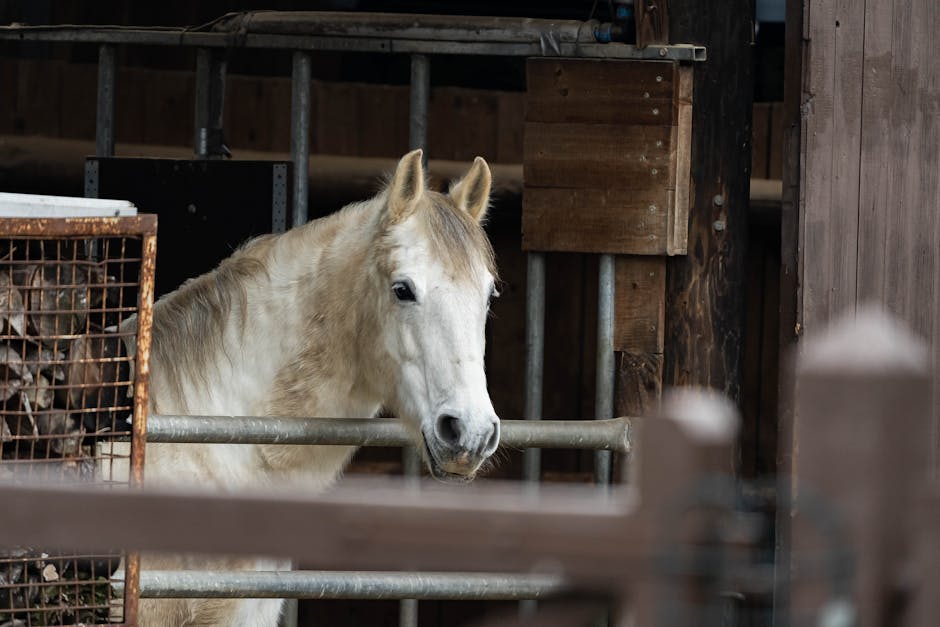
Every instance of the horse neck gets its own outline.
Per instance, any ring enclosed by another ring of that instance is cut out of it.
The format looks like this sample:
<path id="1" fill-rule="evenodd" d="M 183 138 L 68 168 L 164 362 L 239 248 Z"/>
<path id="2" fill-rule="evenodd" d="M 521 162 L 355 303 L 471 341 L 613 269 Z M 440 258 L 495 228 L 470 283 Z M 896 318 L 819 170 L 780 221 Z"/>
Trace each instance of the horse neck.
<path id="1" fill-rule="evenodd" d="M 367 207 L 351 208 L 278 236 L 269 236 L 247 246 L 212 272 L 160 300 L 154 309 L 152 402 L 156 412 L 231 415 L 339 415 L 343 408 L 330 407 L 323 390 L 347 390 L 361 383 L 360 354 L 357 329 L 369 329 L 363 322 L 370 314 L 360 308 L 374 299 L 360 298 L 368 287 L 365 265 L 371 241 Z"/>
<path id="2" fill-rule="evenodd" d="M 371 383 L 377 381 L 375 352 L 379 342 L 375 299 L 368 296 L 377 287 L 372 273 L 374 244 L 378 227 L 377 213 L 374 201 L 351 206 L 327 218 L 313 222 L 281 236 L 271 254 L 276 261 L 269 293 L 260 298 L 278 298 L 283 316 L 257 315 L 257 319 L 273 323 L 272 334 L 288 334 L 284 352 L 285 359 L 272 382 L 272 391 L 263 408 L 266 413 L 285 415 L 362 415 L 363 408 L 381 402 L 381 392 Z M 277 318 L 291 320 L 289 325 L 278 324 Z"/>

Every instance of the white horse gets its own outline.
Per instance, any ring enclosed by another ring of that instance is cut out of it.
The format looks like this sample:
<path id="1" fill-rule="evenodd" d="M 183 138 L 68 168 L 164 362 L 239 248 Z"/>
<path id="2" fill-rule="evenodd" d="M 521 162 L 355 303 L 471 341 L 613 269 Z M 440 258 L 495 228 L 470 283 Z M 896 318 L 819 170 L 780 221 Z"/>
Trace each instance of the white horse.
<path id="1" fill-rule="evenodd" d="M 484 370 L 484 329 L 496 274 L 492 249 L 480 225 L 488 208 L 491 178 L 487 163 L 480 157 L 447 195 L 427 190 L 421 150 L 404 155 L 386 188 L 374 198 L 282 234 L 253 239 L 213 271 L 187 283 L 155 304 L 152 342 L 150 411 L 161 414 L 349 417 L 373 416 L 386 407 L 406 422 L 433 476 L 440 479 L 470 480 L 498 445 L 499 423 L 487 391 Z M 354 452 L 354 447 L 148 444 L 145 471 L 147 485 L 190 484 L 228 489 L 285 479 L 318 490 L 335 481 Z M 144 600 L 139 607 L 142 627 L 215 626 L 275 627 L 282 600 Z M 144 555 L 141 568 L 272 568 L 275 564 L 258 561 Z"/>

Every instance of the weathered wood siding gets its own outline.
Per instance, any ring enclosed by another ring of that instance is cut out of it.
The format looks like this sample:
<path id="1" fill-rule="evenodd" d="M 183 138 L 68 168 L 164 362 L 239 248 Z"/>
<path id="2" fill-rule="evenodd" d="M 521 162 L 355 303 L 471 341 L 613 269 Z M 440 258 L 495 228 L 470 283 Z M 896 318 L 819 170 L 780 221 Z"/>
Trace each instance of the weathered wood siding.
<path id="1" fill-rule="evenodd" d="M 881 303 L 910 323 L 915 331 L 931 341 L 934 397 L 940 392 L 940 271 L 940 67 L 932 56 L 932 40 L 940 30 L 940 5 L 934 0 L 900 0 L 862 3 L 843 0 L 811 0 L 805 7 L 800 180 L 799 262 L 800 294 L 797 322 L 800 330 L 813 330 L 843 311 L 867 302 Z M 940 407 L 934 402 L 933 441 L 939 444 Z"/>

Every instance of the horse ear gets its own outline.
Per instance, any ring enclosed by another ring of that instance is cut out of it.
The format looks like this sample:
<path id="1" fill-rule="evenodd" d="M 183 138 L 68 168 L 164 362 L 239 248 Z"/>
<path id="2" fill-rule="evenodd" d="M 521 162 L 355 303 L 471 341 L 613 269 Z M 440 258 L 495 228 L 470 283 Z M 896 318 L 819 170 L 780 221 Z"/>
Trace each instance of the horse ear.
<path id="1" fill-rule="evenodd" d="M 400 222 L 408 218 L 415 207 L 415 201 L 425 193 L 425 175 L 422 163 L 423 152 L 420 148 L 405 155 L 399 162 L 390 184 L 388 195 L 388 209 L 390 221 L 394 223 Z"/>
<path id="2" fill-rule="evenodd" d="M 467 175 L 451 187 L 450 196 L 459 208 L 468 212 L 471 217 L 479 223 L 484 219 L 489 206 L 489 199 L 492 179 L 490 170 L 484 158 L 477 156 Z"/>

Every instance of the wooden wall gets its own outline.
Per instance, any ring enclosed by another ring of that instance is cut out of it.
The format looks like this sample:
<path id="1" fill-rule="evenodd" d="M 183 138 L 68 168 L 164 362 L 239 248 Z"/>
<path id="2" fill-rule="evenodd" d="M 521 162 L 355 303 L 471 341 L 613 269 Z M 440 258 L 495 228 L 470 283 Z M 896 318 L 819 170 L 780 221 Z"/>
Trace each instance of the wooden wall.
<path id="1" fill-rule="evenodd" d="M 805 4 L 801 106 L 801 148 L 799 224 L 797 233 L 800 289 L 796 325 L 801 332 L 813 332 L 837 315 L 867 302 L 880 303 L 907 321 L 918 334 L 929 339 L 934 373 L 940 366 L 940 68 L 933 56 L 933 39 L 940 30 L 940 11 L 933 0 L 847 3 L 835 0 L 812 0 Z M 935 453 L 940 442 L 937 436 L 940 407 L 935 401 L 932 439 Z M 940 399 L 940 378 L 934 374 L 934 396 Z"/>
<path id="2" fill-rule="evenodd" d="M 0 59 L 0 134 L 28 134 L 79 139 L 94 139 L 96 68 L 93 64 L 43 60 Z M 408 94 L 406 86 L 314 81 L 312 90 L 313 118 L 310 147 L 314 153 L 356 156 L 395 157 L 407 152 Z M 429 151 L 433 158 L 465 160 L 481 154 L 494 163 L 520 163 L 522 159 L 525 93 L 453 87 L 432 88 L 430 108 Z M 191 145 L 194 107 L 194 73 L 122 66 L 118 76 L 117 141 L 169 145 Z M 289 78 L 236 75 L 227 76 L 224 127 L 229 146 L 237 153 L 238 149 L 289 152 L 290 88 Z M 781 179 L 783 126 L 782 103 L 754 103 L 752 134 L 752 174 L 753 178 Z"/>
<path id="3" fill-rule="evenodd" d="M 0 59 L 0 134 L 38 134 L 53 137 L 93 139 L 94 135 L 97 73 L 95 65 L 59 61 Z M 313 153 L 370 157 L 397 157 L 408 151 L 408 87 L 402 86 L 314 81 L 312 87 L 311 149 Z M 431 91 L 428 145 L 430 154 L 439 159 L 468 160 L 483 154 L 490 162 L 521 163 L 524 93 L 439 86 Z M 194 73 L 121 66 L 117 76 L 116 135 L 118 142 L 182 145 L 192 145 L 194 106 Z M 228 146 L 237 154 L 237 150 L 290 151 L 290 82 L 289 78 L 229 75 L 226 84 L 224 129 Z"/>

